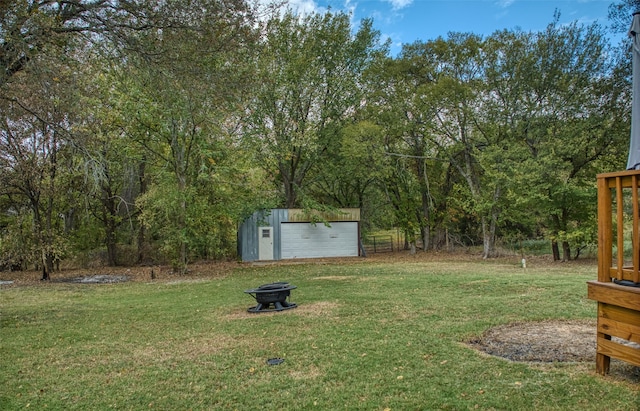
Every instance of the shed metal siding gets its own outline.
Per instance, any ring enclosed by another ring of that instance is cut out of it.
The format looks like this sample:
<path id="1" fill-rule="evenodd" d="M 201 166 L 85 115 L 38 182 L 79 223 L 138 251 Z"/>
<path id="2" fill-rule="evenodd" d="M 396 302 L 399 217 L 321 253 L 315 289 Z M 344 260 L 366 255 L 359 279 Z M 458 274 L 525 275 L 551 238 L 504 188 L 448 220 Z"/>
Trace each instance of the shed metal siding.
<path id="1" fill-rule="evenodd" d="M 258 211 L 244 221 L 238 231 L 238 249 L 242 261 L 257 261 L 259 258 L 258 250 L 259 240 L 259 227 L 267 226 L 274 227 L 273 234 L 274 251 L 273 254 L 274 260 L 281 260 L 281 242 L 280 223 L 288 221 L 288 209 L 273 209 L 270 211 Z"/>
<path id="2" fill-rule="evenodd" d="M 322 224 L 283 222 L 280 227 L 281 235 L 281 259 L 307 258 L 340 257 L 345 257 L 358 256 L 358 222 L 332 222 L 329 227 Z"/>

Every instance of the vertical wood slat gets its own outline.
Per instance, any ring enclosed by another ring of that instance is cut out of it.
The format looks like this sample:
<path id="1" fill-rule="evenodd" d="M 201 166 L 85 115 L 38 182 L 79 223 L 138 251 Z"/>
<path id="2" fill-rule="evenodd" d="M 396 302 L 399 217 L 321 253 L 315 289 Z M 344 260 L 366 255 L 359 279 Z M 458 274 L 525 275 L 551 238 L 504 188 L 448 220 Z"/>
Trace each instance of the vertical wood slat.
<path id="1" fill-rule="evenodd" d="M 631 187 L 632 191 L 633 214 L 632 239 L 633 267 L 633 282 L 640 282 L 639 268 L 640 264 L 640 256 L 639 252 L 640 248 L 640 238 L 638 224 L 640 220 L 639 215 L 640 214 L 638 200 L 638 176 L 633 174 Z"/>
<path id="2" fill-rule="evenodd" d="M 607 178 L 600 176 L 597 181 L 598 187 L 598 281 L 603 282 L 611 282 L 611 277 L 610 273 L 613 260 L 612 246 L 613 242 L 612 235 L 612 195 Z"/>
<path id="3" fill-rule="evenodd" d="M 624 265 L 624 208 L 622 179 L 619 175 L 616 179 L 616 195 L 617 235 L 617 273 L 616 275 L 618 279 L 623 279 L 622 272 Z"/>

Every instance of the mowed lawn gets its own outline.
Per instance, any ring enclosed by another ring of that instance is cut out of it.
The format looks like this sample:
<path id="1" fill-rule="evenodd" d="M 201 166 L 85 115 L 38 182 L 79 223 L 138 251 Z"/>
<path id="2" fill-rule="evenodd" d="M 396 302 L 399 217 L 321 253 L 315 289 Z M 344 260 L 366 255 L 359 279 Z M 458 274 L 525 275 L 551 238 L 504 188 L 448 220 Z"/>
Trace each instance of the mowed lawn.
<path id="1" fill-rule="evenodd" d="M 596 304 L 586 298 L 586 281 L 596 278 L 596 262 L 553 264 L 540 259 L 521 269 L 518 258 L 486 261 L 477 256 L 405 257 L 389 259 L 359 259 L 345 262 L 257 265 L 241 264 L 221 277 L 190 276 L 102 285 L 57 283 L 0 288 L 0 410 L 46 409 L 192 410 L 436 410 L 496 409 L 507 410 L 640 410 L 639 381 L 616 374 L 605 377 L 595 374 L 595 363 L 516 363 L 470 349 L 466 342 L 499 324 L 557 319 L 595 319 Z M 250 314 L 246 310 L 256 302 L 242 291 L 275 281 L 286 281 L 297 286 L 290 299 L 300 306 L 280 313 Z M 269 358 L 284 358 L 281 365 L 267 365 Z"/>

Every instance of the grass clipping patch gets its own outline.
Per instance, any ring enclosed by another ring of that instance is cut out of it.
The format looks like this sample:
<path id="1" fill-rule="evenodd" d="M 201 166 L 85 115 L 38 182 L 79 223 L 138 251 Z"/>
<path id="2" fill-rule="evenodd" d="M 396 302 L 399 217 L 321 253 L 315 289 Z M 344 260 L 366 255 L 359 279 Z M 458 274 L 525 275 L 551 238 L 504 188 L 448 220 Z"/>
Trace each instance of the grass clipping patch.
<path id="1" fill-rule="evenodd" d="M 544 322 L 514 323 L 491 328 L 478 339 L 473 340 L 469 343 L 472 347 L 491 355 L 508 359 L 512 361 L 531 362 L 579 362 L 594 361 L 596 352 L 596 321 L 546 321 Z"/>

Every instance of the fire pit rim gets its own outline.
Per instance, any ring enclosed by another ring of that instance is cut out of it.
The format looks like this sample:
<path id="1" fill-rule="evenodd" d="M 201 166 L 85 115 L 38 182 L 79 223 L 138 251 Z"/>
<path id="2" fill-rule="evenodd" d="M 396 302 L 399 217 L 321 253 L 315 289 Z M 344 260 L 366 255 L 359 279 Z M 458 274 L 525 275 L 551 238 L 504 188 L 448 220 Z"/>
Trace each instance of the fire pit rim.
<path id="1" fill-rule="evenodd" d="M 280 291 L 292 290 L 297 288 L 297 286 L 289 284 L 288 282 L 272 282 L 274 283 L 269 283 L 261 285 L 256 288 L 245 290 L 244 292 L 248 294 L 259 293 L 264 293 Z"/>
<path id="2" fill-rule="evenodd" d="M 280 311 L 292 308 L 296 308 L 297 304 L 286 301 L 290 294 L 290 290 L 298 288 L 294 285 L 292 285 L 287 282 L 276 282 L 272 283 L 264 284 L 256 288 L 245 290 L 244 292 L 252 296 L 258 304 L 255 306 L 248 309 L 248 311 L 253 313 L 262 312 L 267 312 Z M 272 304 L 275 308 L 269 308 Z"/>

